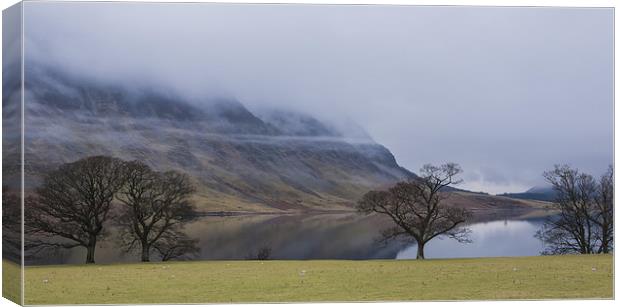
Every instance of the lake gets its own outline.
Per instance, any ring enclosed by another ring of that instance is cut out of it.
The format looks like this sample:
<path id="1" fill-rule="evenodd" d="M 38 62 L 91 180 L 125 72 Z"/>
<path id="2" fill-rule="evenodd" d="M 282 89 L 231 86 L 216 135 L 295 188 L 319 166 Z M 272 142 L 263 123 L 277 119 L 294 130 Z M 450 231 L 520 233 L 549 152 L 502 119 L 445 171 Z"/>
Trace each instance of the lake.
<path id="1" fill-rule="evenodd" d="M 200 253 L 195 259 L 245 259 L 265 247 L 271 250 L 270 258 L 275 259 L 404 259 L 415 258 L 416 250 L 415 242 L 396 242 L 382 243 L 377 240 L 382 229 L 390 226 L 390 221 L 386 217 L 375 215 L 366 216 L 355 213 L 331 214 L 212 216 L 203 217 L 188 225 L 185 230 L 190 237 L 199 239 Z M 492 257 L 538 255 L 543 249 L 542 242 L 533 236 L 542 225 L 546 212 L 528 211 L 509 211 L 507 212 L 478 212 L 470 225 L 472 243 L 462 244 L 450 239 L 435 239 L 427 244 L 425 252 L 427 258 Z M 101 263 L 124 262 L 134 262 L 138 260 L 137 254 L 125 254 L 110 240 L 100 242 L 96 255 L 96 262 Z M 79 248 L 71 251 L 62 251 L 30 263 L 83 263 L 85 251 Z"/>

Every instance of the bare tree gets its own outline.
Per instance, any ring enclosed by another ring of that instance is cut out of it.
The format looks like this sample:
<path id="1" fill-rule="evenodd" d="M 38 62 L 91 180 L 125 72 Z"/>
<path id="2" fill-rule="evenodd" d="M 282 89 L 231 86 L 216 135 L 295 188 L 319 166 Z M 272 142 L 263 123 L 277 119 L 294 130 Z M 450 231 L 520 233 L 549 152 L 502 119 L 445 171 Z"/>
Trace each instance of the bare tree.
<path id="1" fill-rule="evenodd" d="M 599 253 L 609 253 L 613 247 L 613 216 L 614 212 L 613 209 L 614 205 L 613 198 L 614 183 L 613 176 L 613 166 L 610 165 L 606 173 L 601 178 L 599 182 L 599 188 L 595 202 L 595 208 L 593 216 L 598 229 L 597 234 L 597 239 L 600 240 L 600 246 Z"/>
<path id="2" fill-rule="evenodd" d="M 252 252 L 249 252 L 245 259 L 248 260 L 267 260 L 271 259 L 272 250 L 270 246 L 268 245 L 263 245 L 256 250 L 256 253 Z"/>
<path id="3" fill-rule="evenodd" d="M 138 243 L 141 251 L 141 260 L 145 262 L 149 261 L 153 246 L 158 246 L 160 250 L 166 249 L 173 249 L 177 254 L 182 244 L 170 244 L 171 238 L 180 238 L 178 231 L 182 223 L 186 222 L 195 217 L 196 215 L 189 199 L 194 190 L 187 176 L 173 171 L 162 173 L 155 172 L 143 163 L 136 161 L 125 163 L 125 184 L 118 196 L 119 201 L 124 205 L 118 222 L 121 226 L 121 238 L 128 251 L 136 248 Z M 159 245 L 155 244 L 162 239 Z"/>
<path id="4" fill-rule="evenodd" d="M 36 191 L 36 196 L 28 197 L 24 211 L 29 240 L 28 247 L 34 249 L 46 247 L 59 247 L 66 248 L 83 247 L 87 248 L 86 263 L 94 263 L 97 240 L 104 234 L 104 224 L 109 218 L 113 200 L 115 195 L 122 185 L 122 161 L 118 159 L 104 156 L 93 156 L 60 166 L 57 170 L 51 172 L 45 176 L 43 183 Z M 57 240 L 58 236 L 64 240 Z"/>
<path id="5" fill-rule="evenodd" d="M 612 168 L 597 182 L 591 175 L 583 173 L 566 165 L 556 165 L 553 170 L 543 173 L 544 177 L 553 187 L 556 193 L 554 205 L 559 211 L 559 215 L 547 218 L 543 228 L 535 235 L 547 244 L 544 254 L 559 254 L 576 253 L 587 254 L 609 252 L 613 243 L 613 172 Z"/>
<path id="6" fill-rule="evenodd" d="M 154 242 L 152 247 L 159 255 L 162 261 L 168 261 L 174 259 L 183 259 L 193 255 L 198 254 L 200 250 L 197 246 L 199 240 L 191 239 L 186 235 L 179 231 L 168 231 L 162 235 L 162 236 L 158 241 Z"/>
<path id="7" fill-rule="evenodd" d="M 444 190 L 449 186 L 463 181 L 455 177 L 463 171 L 456 163 L 448 163 L 440 166 L 426 165 L 420 170 L 419 177 L 406 182 L 399 183 L 386 191 L 371 191 L 365 194 L 357 206 L 359 211 L 367 214 L 375 212 L 389 216 L 396 226 L 383 231 L 383 239 L 387 240 L 401 237 L 412 238 L 417 244 L 417 259 L 424 259 L 424 248 L 427 242 L 439 236 L 446 236 L 461 242 L 469 242 L 468 229 L 461 225 L 467 221 L 471 214 L 467 210 L 448 206 L 443 201 L 450 193 Z"/>
<path id="8" fill-rule="evenodd" d="M 21 199 L 19 195 L 19 190 L 9 188 L 8 186 L 2 186 L 2 239 L 3 243 L 2 246 L 3 258 L 10 260 L 17 263 L 21 263 L 21 246 L 22 248 L 21 231 L 22 214 L 21 205 Z"/>

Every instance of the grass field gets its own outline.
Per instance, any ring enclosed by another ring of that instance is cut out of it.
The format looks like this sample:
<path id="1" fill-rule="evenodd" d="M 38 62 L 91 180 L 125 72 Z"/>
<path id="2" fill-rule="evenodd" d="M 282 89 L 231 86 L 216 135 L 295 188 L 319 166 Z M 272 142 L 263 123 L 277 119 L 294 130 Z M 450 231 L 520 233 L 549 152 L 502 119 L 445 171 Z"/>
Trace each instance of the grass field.
<path id="1" fill-rule="evenodd" d="M 3 259 L 2 264 L 2 293 L 4 297 L 14 302 L 19 304 L 21 300 L 21 275 L 20 266 L 17 264 Z"/>
<path id="2" fill-rule="evenodd" d="M 25 274 L 26 283 L 25 290 L 26 304 L 78 304 L 164 303 L 279 302 L 318 301 L 352 301 L 510 299 L 612 298 L 613 256 L 599 256 L 553 256 L 435 260 L 304 261 L 207 261 L 106 265 L 83 265 L 27 267 Z"/>

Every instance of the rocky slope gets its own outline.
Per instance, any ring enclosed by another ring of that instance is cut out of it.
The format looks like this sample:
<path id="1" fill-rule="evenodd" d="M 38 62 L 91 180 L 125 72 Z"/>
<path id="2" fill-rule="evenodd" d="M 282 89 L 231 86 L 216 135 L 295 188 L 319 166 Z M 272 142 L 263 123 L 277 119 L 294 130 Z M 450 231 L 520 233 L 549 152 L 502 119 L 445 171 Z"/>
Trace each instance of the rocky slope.
<path id="1" fill-rule="evenodd" d="M 26 74 L 25 122 L 26 126 L 25 151 L 26 185 L 31 188 L 39 183 L 42 174 L 60 164 L 91 155 L 109 155 L 128 160 L 135 159 L 142 160 L 158 170 L 176 169 L 190 174 L 198 187 L 196 200 L 202 211 L 273 211 L 338 210 L 350 209 L 355 201 L 367 190 L 388 185 L 414 175 L 398 165 L 389 150 L 360 133 L 353 139 L 315 118 L 303 114 L 278 110 L 257 116 L 238 101 L 231 99 L 214 99 L 198 102 L 189 102 L 175 95 L 154 90 L 132 89 L 83 79 L 49 69 L 30 69 Z"/>

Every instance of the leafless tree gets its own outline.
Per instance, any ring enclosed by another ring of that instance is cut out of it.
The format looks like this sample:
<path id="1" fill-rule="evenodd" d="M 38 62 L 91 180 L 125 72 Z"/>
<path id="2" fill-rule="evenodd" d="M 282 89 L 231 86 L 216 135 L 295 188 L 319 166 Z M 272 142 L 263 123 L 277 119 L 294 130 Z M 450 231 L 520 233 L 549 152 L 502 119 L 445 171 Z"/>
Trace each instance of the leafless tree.
<path id="1" fill-rule="evenodd" d="M 252 252 L 249 252 L 245 259 L 250 260 L 268 260 L 271 258 L 272 250 L 270 246 L 266 245 L 265 245 L 263 246 L 262 246 L 256 250 L 256 253 Z"/>
<path id="2" fill-rule="evenodd" d="M 2 237 L 3 243 L 2 245 L 3 257 L 17 263 L 21 263 L 21 250 L 22 244 L 21 227 L 22 217 L 20 196 L 18 190 L 9 188 L 8 186 L 2 186 Z"/>
<path id="3" fill-rule="evenodd" d="M 559 254 L 576 253 L 587 254 L 607 252 L 611 250 L 613 242 L 613 170 L 611 166 L 608 172 L 602 176 L 601 181 L 597 182 L 591 175 L 583 173 L 566 165 L 556 165 L 553 170 L 544 173 L 544 177 L 553 187 L 556 193 L 554 205 L 560 212 L 558 216 L 549 217 L 546 221 L 543 228 L 535 235 L 547 244 L 544 254 Z"/>
<path id="4" fill-rule="evenodd" d="M 48 247 L 57 247 L 68 248 L 83 247 L 87 248 L 86 263 L 95 263 L 95 249 L 97 242 L 104 234 L 104 224 L 109 218 L 113 200 L 115 195 L 122 185 L 122 161 L 118 159 L 104 156 L 93 156 L 63 165 L 46 175 L 42 184 L 36 191 L 36 196 L 28 197 L 25 206 L 25 227 L 28 232 L 29 238 L 28 249 L 34 249 Z"/>
<path id="5" fill-rule="evenodd" d="M 370 191 L 359 201 L 357 207 L 359 211 L 367 214 L 375 212 L 389 216 L 396 226 L 383 231 L 383 239 L 387 240 L 404 237 L 414 240 L 417 244 L 417 259 L 424 259 L 424 246 L 431 240 L 440 236 L 446 236 L 461 242 L 469 242 L 469 229 L 461 226 L 469 219 L 471 214 L 467 210 L 448 206 L 443 202 L 450 193 L 445 190 L 448 186 L 460 183 L 462 180 L 455 178 L 463 171 L 456 163 L 448 163 L 440 166 L 426 165 L 421 169 L 418 177 L 407 182 L 401 182 L 386 191 Z"/>
<path id="6" fill-rule="evenodd" d="M 125 183 L 118 195 L 118 200 L 123 204 L 118 222 L 121 226 L 120 233 L 122 243 L 129 251 L 139 247 L 141 254 L 141 260 L 145 262 L 150 261 L 150 255 L 154 247 L 166 260 L 176 256 L 181 251 L 190 251 L 188 243 L 193 242 L 183 237 L 179 230 L 183 223 L 188 221 L 196 216 L 194 209 L 189 199 L 194 190 L 187 175 L 172 171 L 163 173 L 155 172 L 142 162 L 134 161 L 125 163 Z"/>
<path id="7" fill-rule="evenodd" d="M 597 239 L 600 240 L 600 248 L 598 252 L 609 253 L 613 247 L 613 216 L 614 212 L 613 207 L 614 207 L 613 194 L 614 187 L 613 166 L 610 165 L 606 173 L 601 178 L 599 182 L 599 189 L 595 200 L 594 221 L 596 224 L 598 229 L 597 234 Z"/>
<path id="8" fill-rule="evenodd" d="M 162 237 L 152 245 L 153 250 L 159 255 L 162 261 L 167 261 L 175 259 L 185 259 L 200 252 L 200 248 L 197 247 L 198 241 L 197 239 L 191 239 L 186 235 L 179 231 L 168 231 L 162 235 Z"/>

